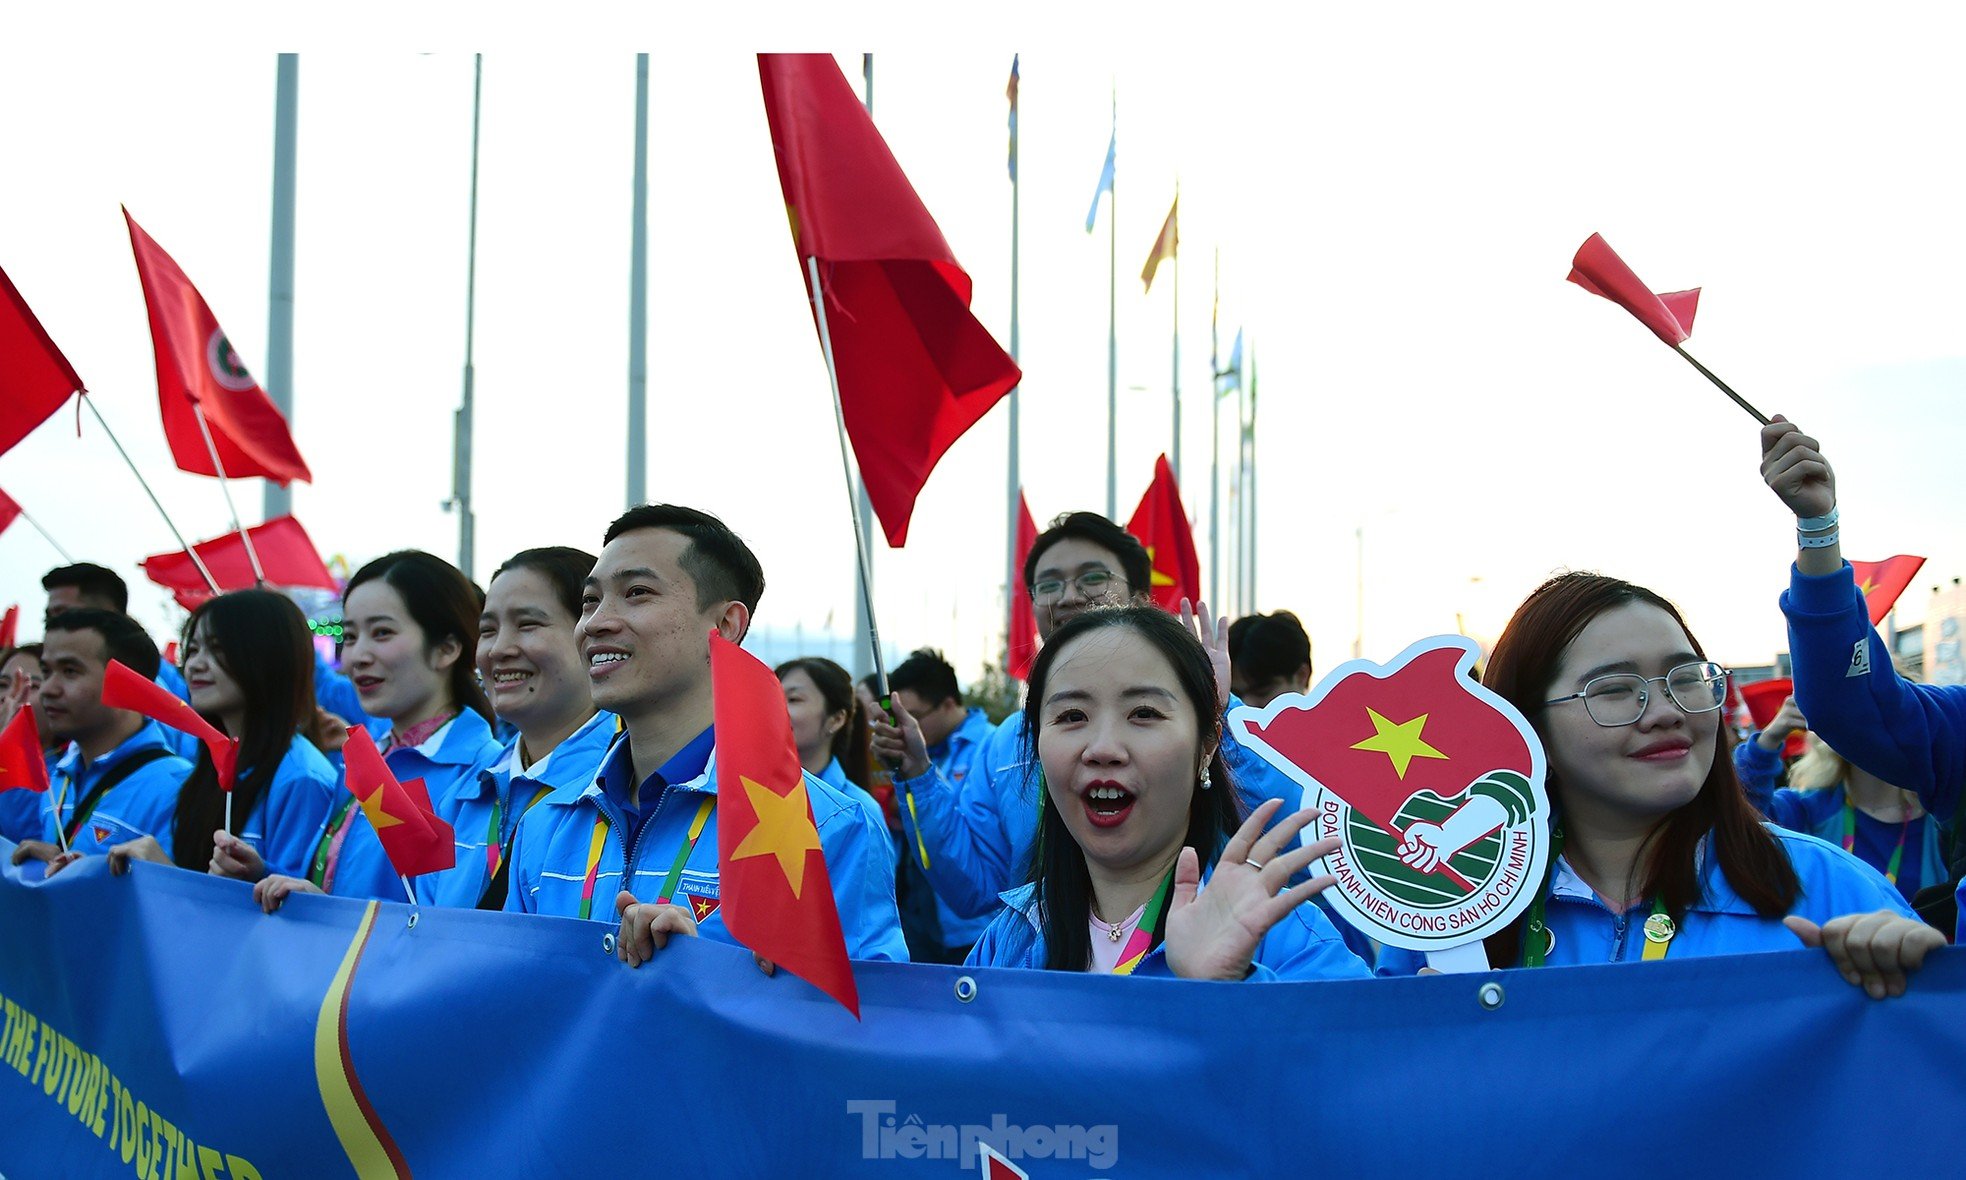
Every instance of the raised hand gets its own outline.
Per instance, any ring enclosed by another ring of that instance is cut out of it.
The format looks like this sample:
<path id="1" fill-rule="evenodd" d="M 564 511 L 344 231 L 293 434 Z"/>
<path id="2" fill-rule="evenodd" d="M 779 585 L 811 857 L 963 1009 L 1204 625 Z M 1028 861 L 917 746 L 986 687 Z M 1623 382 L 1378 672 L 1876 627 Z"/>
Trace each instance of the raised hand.
<path id="1" fill-rule="evenodd" d="M 1231 691 L 1231 665 L 1228 644 L 1229 619 L 1225 616 L 1214 618 L 1208 615 L 1206 603 L 1191 603 L 1185 597 L 1180 600 L 1179 613 L 1182 624 L 1194 634 L 1208 654 L 1214 674 L 1218 699 L 1226 709 Z"/>
<path id="2" fill-rule="evenodd" d="M 898 701 L 890 701 L 890 708 L 894 718 L 893 723 L 876 713 L 871 720 L 871 749 L 877 759 L 902 779 L 914 779 L 928 772 L 930 761 L 924 739 L 917 722 Z"/>
<path id="3" fill-rule="evenodd" d="M 1253 956 L 1264 935 L 1294 909 L 1336 881 L 1326 874 L 1284 889 L 1291 877 L 1314 861 L 1336 850 L 1340 841 L 1334 838 L 1292 848 L 1300 831 L 1317 817 L 1313 808 L 1297 811 L 1265 833 L 1264 826 L 1282 803 L 1273 797 L 1257 808 L 1228 842 L 1205 891 L 1200 891 L 1199 861 L 1193 848 L 1184 848 L 1179 855 L 1166 930 L 1165 955 L 1172 972 L 1186 978 L 1240 980 L 1250 973 Z"/>
<path id="4" fill-rule="evenodd" d="M 1780 415 L 1776 415 L 1770 424 L 1760 429 L 1762 452 L 1761 473 L 1765 482 L 1798 519 L 1826 516 L 1836 504 L 1835 476 L 1817 441 Z"/>

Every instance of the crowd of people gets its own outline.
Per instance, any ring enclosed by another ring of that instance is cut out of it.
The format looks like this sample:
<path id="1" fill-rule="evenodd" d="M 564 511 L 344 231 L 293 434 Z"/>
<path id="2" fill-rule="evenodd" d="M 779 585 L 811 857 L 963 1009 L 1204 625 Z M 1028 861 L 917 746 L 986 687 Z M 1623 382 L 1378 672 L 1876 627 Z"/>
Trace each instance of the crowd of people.
<path id="1" fill-rule="evenodd" d="M 288 597 L 263 589 L 217 595 L 190 613 L 172 666 L 127 611 L 127 589 L 111 570 L 76 564 L 49 573 L 45 637 L 0 657 L 0 724 L 34 703 L 53 788 L 0 791 L 0 835 L 15 842 L 14 864 L 53 877 L 80 858 L 142 859 L 246 881 L 267 913 L 308 892 L 617 922 L 619 957 L 638 966 L 679 935 L 735 941 L 721 923 L 710 632 L 741 644 L 766 586 L 759 560 L 725 522 L 691 507 L 643 505 L 608 526 L 598 553 L 556 546 L 515 553 L 481 590 L 451 564 L 422 551 L 393 552 L 361 567 L 347 583 L 338 667 L 315 654 L 305 618 Z M 1418 955 L 1376 945 L 1326 910 L 1312 866 L 1338 843 L 1299 839 L 1312 818 L 1295 783 L 1236 741 L 1224 714 L 1311 686 L 1310 639 L 1288 611 L 1230 621 L 1150 604 L 1151 564 L 1143 545 L 1107 517 L 1078 511 L 1056 518 L 1031 547 L 1022 574 L 1042 642 L 1020 707 L 997 724 L 965 702 L 955 670 L 931 648 L 915 652 L 882 687 L 817 656 L 776 667 L 850 957 L 1229 980 L 1360 978 L 1425 970 Z M 1555 855 L 1529 910 L 1484 945 L 1491 967 L 1534 967 L 1823 947 L 1845 979 L 1877 998 L 1901 993 L 1927 953 L 1954 936 L 1965 840 L 1952 822 L 1966 775 L 1966 688 L 1913 684 L 1894 669 L 1840 550 L 1834 474 L 1815 440 L 1779 418 L 1762 432 L 1762 478 L 1797 519 L 1797 557 L 1786 595 L 1796 695 L 1767 729 L 1737 742 L 1722 713 L 1728 681 L 1667 597 L 1609 576 L 1568 572 L 1533 590 L 1491 648 L 1481 681 L 1532 721 L 1547 756 Z M 373 733 L 398 780 L 420 779 L 456 838 L 455 866 L 404 881 L 342 777 L 341 746 L 357 727 Z M 111 661 L 158 681 L 238 744 L 236 783 L 227 799 L 211 751 L 190 736 L 102 700 Z M 1807 727 L 1817 746 L 1792 768 L 1779 755 L 1786 737 Z"/>

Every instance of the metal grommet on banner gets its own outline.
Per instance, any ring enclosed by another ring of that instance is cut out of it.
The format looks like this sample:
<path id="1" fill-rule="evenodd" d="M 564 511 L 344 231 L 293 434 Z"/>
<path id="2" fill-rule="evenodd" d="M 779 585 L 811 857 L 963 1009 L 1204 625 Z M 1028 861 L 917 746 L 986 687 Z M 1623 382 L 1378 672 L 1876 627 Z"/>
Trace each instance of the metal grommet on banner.
<path id="1" fill-rule="evenodd" d="M 1477 999 L 1484 1010 L 1493 1012 L 1503 1006 L 1506 998 L 1505 990 L 1499 983 L 1491 981 L 1481 985 L 1477 992 Z"/>
<path id="2" fill-rule="evenodd" d="M 956 998 L 961 1002 L 968 1003 L 975 999 L 978 991 L 978 986 L 973 977 L 965 975 L 958 978 L 955 984 L 954 990 Z"/>
<path id="3" fill-rule="evenodd" d="M 616 948 L 616 934 L 611 931 L 603 935 L 602 942 L 602 948 L 605 954 L 611 955 L 615 954 Z"/>

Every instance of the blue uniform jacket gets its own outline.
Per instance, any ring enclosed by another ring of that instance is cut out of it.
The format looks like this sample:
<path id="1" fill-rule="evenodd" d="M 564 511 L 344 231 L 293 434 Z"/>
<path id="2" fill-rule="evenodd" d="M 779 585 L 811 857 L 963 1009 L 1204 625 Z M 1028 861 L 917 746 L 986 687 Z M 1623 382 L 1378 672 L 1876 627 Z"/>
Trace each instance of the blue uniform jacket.
<path id="1" fill-rule="evenodd" d="M 342 794 L 335 768 L 311 742 L 296 733 L 273 778 L 240 830 L 240 839 L 256 849 L 272 874 L 304 876 L 315 847 L 317 836 L 332 806 Z"/>
<path id="2" fill-rule="evenodd" d="M 1793 568 L 1790 587 L 1780 600 L 1788 621 L 1796 699 L 1813 730 L 1850 762 L 1881 779 L 1916 793 L 1927 810 L 1943 824 L 1953 817 L 1966 781 L 1966 686 L 1915 685 L 1896 675 L 1886 646 L 1870 624 L 1867 605 L 1847 563 L 1833 574 L 1810 577 Z M 1959 924 L 1954 941 L 1966 943 L 1966 882 L 1961 882 Z"/>
<path id="3" fill-rule="evenodd" d="M 967 781 L 983 767 L 980 754 L 999 726 L 994 726 L 980 708 L 971 708 L 962 723 L 944 741 L 929 749 L 930 773 L 939 777 L 953 795 L 960 797 Z M 959 897 L 944 897 L 942 879 L 947 875 L 927 870 L 929 882 L 936 896 L 936 911 L 943 946 L 956 949 L 972 945 L 989 923 L 994 905 L 977 914 L 969 900 L 974 887 L 963 886 Z M 909 842 L 903 853 L 921 859 L 922 845 L 916 842 L 907 794 L 913 783 L 897 782 L 897 810 L 902 816 L 905 837 Z M 935 869 L 935 853 L 929 851 L 929 870 Z"/>
<path id="4" fill-rule="evenodd" d="M 1650 914 L 1650 900 L 1635 904 L 1623 914 L 1614 914 L 1560 856 L 1550 882 L 1545 918 L 1556 939 L 1544 962 L 1552 966 L 1638 961 L 1642 958 L 1643 924 Z M 1821 924 L 1840 916 L 1886 910 L 1915 919 L 1915 915 L 1883 875 L 1834 844 L 1770 824 L 1764 827 L 1780 842 L 1800 880 L 1801 893 L 1789 913 Z M 1673 958 L 1798 950 L 1803 943 L 1776 918 L 1763 917 L 1734 891 L 1715 861 L 1703 856 L 1702 895 L 1680 922 L 1667 954 Z M 1381 975 L 1413 975 L 1425 962 L 1423 954 L 1387 946 L 1380 954 L 1378 970 Z"/>
<path id="5" fill-rule="evenodd" d="M 619 726 L 616 714 L 600 711 L 540 759 L 522 771 L 518 766 L 520 738 L 514 737 L 492 760 L 461 780 L 451 800 L 451 811 L 442 815 L 454 827 L 457 864 L 450 870 L 417 878 L 415 884 L 419 899 L 431 904 L 465 908 L 476 908 L 497 868 L 490 858 L 509 848 L 528 804 L 542 790 L 551 791 L 571 785 L 579 790 L 591 781 Z M 494 811 L 498 814 L 498 830 L 494 838 L 491 830 Z"/>
<path id="6" fill-rule="evenodd" d="M 1368 965 L 1348 949 L 1331 922 L 1316 905 L 1299 905 L 1264 935 L 1253 957 L 1255 969 L 1248 979 L 1262 981 L 1370 978 Z M 1002 895 L 1003 906 L 969 955 L 966 965 L 1042 969 L 1048 955 L 1034 885 L 1027 884 Z M 1162 947 L 1157 947 L 1144 958 L 1134 974 L 1145 976 L 1171 976 Z M 1203 889 L 1212 873 L 1212 864 L 1204 873 Z"/>
<path id="7" fill-rule="evenodd" d="M 1814 790 L 1774 789 L 1782 764 L 1781 753 L 1763 750 L 1752 735 L 1734 748 L 1735 769 L 1751 804 L 1769 820 L 1789 830 L 1808 834 L 1841 846 L 1843 835 L 1845 791 L 1836 787 Z M 1941 824 L 1927 811 L 1904 836 L 1904 848 L 1896 887 L 1908 901 L 1922 888 L 1946 882 L 1948 875 L 1941 847 Z M 1884 872 L 1898 845 L 1901 828 L 1857 810 L 1853 853 L 1870 866 Z"/>
<path id="8" fill-rule="evenodd" d="M 506 910 L 578 917 L 592 841 L 599 826 L 602 843 L 591 898 L 590 919 L 615 922 L 614 897 L 624 887 L 642 901 L 654 901 L 703 800 L 717 795 L 714 749 L 698 774 L 663 789 L 659 799 L 643 801 L 653 809 L 631 851 L 624 847 L 625 817 L 601 784 L 612 762 L 616 773 L 624 773 L 629 757 L 628 735 L 621 734 L 603 760 L 600 772 L 580 790 L 562 786 L 531 811 L 520 826 L 513 849 Z M 810 773 L 803 776 L 850 958 L 904 961 L 908 958 L 895 900 L 891 842 L 885 823 Z M 719 857 L 716 815 L 713 810 L 684 866 L 672 902 L 692 907 L 701 936 L 736 944 L 719 916 Z"/>
<path id="9" fill-rule="evenodd" d="M 846 796 L 854 802 L 885 830 L 886 820 L 879 803 L 863 788 L 852 782 L 847 776 L 838 758 L 832 758 L 828 765 L 818 776 L 820 780 Z"/>
<path id="10" fill-rule="evenodd" d="M 489 761 L 499 750 L 490 737 L 490 725 L 478 713 L 466 708 L 418 747 L 396 747 L 383 756 L 399 782 L 422 777 L 438 816 L 447 816 L 458 784 L 480 761 Z M 343 821 L 348 828 L 329 889 L 334 895 L 392 900 L 403 895 L 403 887 L 363 810 L 358 805 L 348 810 Z M 331 836 L 324 821 L 307 853 L 309 865 L 320 845 Z M 339 791 L 329 820 L 340 810 L 341 797 L 347 795 L 345 784 Z"/>
<path id="11" fill-rule="evenodd" d="M 168 852 L 179 787 L 190 774 L 193 764 L 173 754 L 145 764 L 101 797 L 73 838 L 70 849 L 86 854 L 101 854 L 113 846 L 148 834 L 156 837 Z M 78 745 L 71 743 L 54 765 L 51 790 L 41 797 L 42 840 L 59 843 L 55 804 L 60 801 L 62 822 L 66 823 L 97 781 L 122 761 L 141 750 L 156 748 L 170 750 L 169 731 L 155 721 L 147 721 L 132 736 L 90 764 L 83 757 Z"/>

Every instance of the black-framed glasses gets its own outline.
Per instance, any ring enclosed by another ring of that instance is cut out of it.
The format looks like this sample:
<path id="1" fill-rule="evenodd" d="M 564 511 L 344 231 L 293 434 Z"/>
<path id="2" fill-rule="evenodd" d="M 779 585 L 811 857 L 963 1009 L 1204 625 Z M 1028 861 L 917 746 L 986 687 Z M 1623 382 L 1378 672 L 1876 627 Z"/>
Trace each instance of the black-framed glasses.
<path id="1" fill-rule="evenodd" d="M 1634 673 L 1612 673 L 1596 677 L 1587 682 L 1582 691 L 1544 702 L 1547 707 L 1581 698 L 1593 722 L 1604 727 L 1617 727 L 1636 723 L 1643 715 L 1649 701 L 1650 684 L 1663 683 L 1672 702 L 1686 714 L 1709 712 L 1719 708 L 1726 698 L 1726 670 L 1711 660 L 1680 665 L 1657 677 L 1642 677 Z"/>
<path id="2" fill-rule="evenodd" d="M 1106 569 L 1097 568 L 1088 570 L 1071 579 L 1045 578 L 1036 580 L 1032 587 L 1032 599 L 1038 603 L 1052 603 L 1061 599 L 1068 585 L 1075 586 L 1081 598 L 1090 600 L 1102 597 L 1110 586 L 1123 581 L 1120 576 Z"/>

